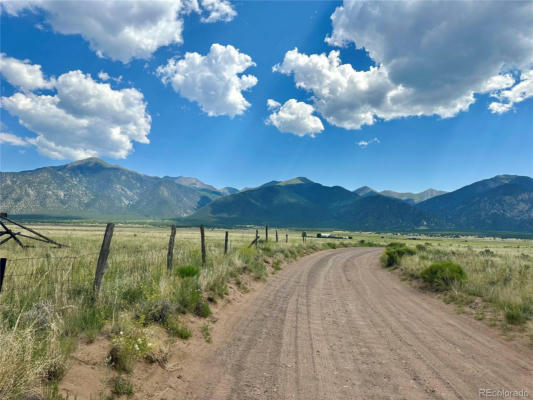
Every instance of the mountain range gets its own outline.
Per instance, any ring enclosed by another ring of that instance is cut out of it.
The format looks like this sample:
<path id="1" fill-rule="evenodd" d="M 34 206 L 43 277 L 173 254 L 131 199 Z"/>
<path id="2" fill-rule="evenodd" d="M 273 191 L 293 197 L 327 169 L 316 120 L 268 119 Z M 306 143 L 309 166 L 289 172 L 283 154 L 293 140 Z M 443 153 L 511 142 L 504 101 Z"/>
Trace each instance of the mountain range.
<path id="1" fill-rule="evenodd" d="M 60 166 L 46 167 L 30 171 L 14 172 L 0 172 L 0 206 L 3 210 L 13 214 L 36 214 L 46 216 L 92 218 L 120 217 L 131 218 L 171 218 L 187 216 L 215 199 L 239 191 L 233 188 L 217 189 L 196 179 L 181 176 L 175 177 L 166 176 L 162 178 L 150 176 L 126 169 L 118 165 L 111 165 L 95 157 Z"/>
<path id="2" fill-rule="evenodd" d="M 191 223 L 209 223 L 217 225 L 258 225 L 269 224 L 277 226 L 307 227 L 312 228 L 333 227 L 347 229 L 386 230 L 410 230 L 435 224 L 434 218 L 400 200 L 377 194 L 373 196 L 362 196 L 339 186 L 328 187 L 311 181 L 306 178 L 301 177 L 286 181 L 273 181 L 254 189 L 250 189 L 228 196 L 220 198 L 208 204 L 186 219 Z"/>
<path id="3" fill-rule="evenodd" d="M 371 188 L 367 186 L 363 186 L 353 191 L 361 196 L 367 196 L 377 194 L 398 199 L 405 201 L 410 204 L 416 204 L 434 197 L 447 193 L 446 191 L 436 190 L 431 188 L 419 193 L 403 192 L 397 192 L 390 190 L 386 190 L 378 192 Z"/>
<path id="4" fill-rule="evenodd" d="M 255 188 L 237 189 L 229 187 L 218 189 L 195 178 L 179 176 L 153 177 L 110 164 L 96 158 L 90 158 L 65 165 L 18 172 L 0 172 L 0 211 L 18 215 L 52 217 L 128 220 L 147 218 L 156 219 L 171 219 L 190 225 L 201 223 L 222 226 L 269 224 L 273 226 L 309 228 L 333 228 L 359 230 L 401 231 L 432 230 L 533 232 L 533 179 L 525 176 L 501 175 L 474 183 L 449 193 L 432 189 L 419 193 L 378 192 L 366 186 L 351 191 L 339 186 L 325 186 L 300 177 L 285 181 L 272 181 Z"/>

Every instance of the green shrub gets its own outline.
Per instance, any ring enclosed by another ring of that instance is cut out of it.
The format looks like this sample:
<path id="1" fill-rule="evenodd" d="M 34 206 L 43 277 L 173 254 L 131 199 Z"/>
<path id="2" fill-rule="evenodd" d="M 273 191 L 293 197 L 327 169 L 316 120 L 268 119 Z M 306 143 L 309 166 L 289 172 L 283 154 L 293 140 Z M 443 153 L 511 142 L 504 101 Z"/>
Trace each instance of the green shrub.
<path id="1" fill-rule="evenodd" d="M 152 350 L 152 344 L 147 336 L 148 331 L 142 328 L 143 318 L 138 322 L 134 322 L 127 318 L 122 318 L 114 328 L 114 334 L 111 341 L 112 347 L 106 359 L 107 364 L 119 372 L 123 372 L 130 373 L 136 360 L 144 359 Z"/>
<path id="2" fill-rule="evenodd" d="M 504 307 L 505 313 L 505 319 L 507 323 L 515 325 L 525 324 L 531 316 L 533 312 L 532 307 L 526 303 L 521 304 L 509 304 Z"/>
<path id="3" fill-rule="evenodd" d="M 34 399 L 55 400 L 69 400 L 68 394 L 66 399 L 63 395 L 60 394 L 59 389 L 57 382 L 54 382 L 54 383 L 47 385 L 43 388 L 43 396 L 28 396 L 28 395 L 21 398 L 28 399 Z"/>
<path id="4" fill-rule="evenodd" d="M 400 242 L 392 242 L 388 244 L 387 243 L 386 248 L 392 248 L 405 247 L 405 244 Z"/>
<path id="5" fill-rule="evenodd" d="M 200 268 L 194 265 L 184 265 L 186 266 L 181 266 L 176 269 L 176 272 L 179 277 L 183 278 L 194 277 L 200 274 Z"/>
<path id="6" fill-rule="evenodd" d="M 207 291 L 211 293 L 214 301 L 216 301 L 216 297 L 223 298 L 228 294 L 228 290 L 227 283 L 228 277 L 232 274 L 221 274 L 212 279 L 206 289 Z"/>
<path id="7" fill-rule="evenodd" d="M 255 258 L 257 253 L 254 247 L 244 247 L 239 250 L 239 254 L 241 259 L 244 264 L 250 264 Z"/>
<path id="8" fill-rule="evenodd" d="M 272 266 L 274 270 L 279 271 L 281 268 L 281 260 L 277 259 L 273 262 Z"/>
<path id="9" fill-rule="evenodd" d="M 380 261 L 383 267 L 391 267 L 395 265 L 396 263 L 396 261 L 392 254 L 387 250 L 386 251 L 382 253 L 380 257 Z"/>
<path id="10" fill-rule="evenodd" d="M 520 306 L 511 306 L 506 308 L 505 313 L 505 319 L 507 323 L 515 325 L 519 325 L 525 323 L 527 319 L 527 318 Z"/>
<path id="11" fill-rule="evenodd" d="M 208 324 L 206 324 L 201 327 L 201 331 L 204 338 L 206 342 L 211 343 L 212 341 L 210 330 Z"/>
<path id="12" fill-rule="evenodd" d="M 449 261 L 440 261 L 432 264 L 423 270 L 420 275 L 423 280 L 431 285 L 434 289 L 447 290 L 455 282 L 460 282 L 466 280 L 466 273 L 462 267 Z"/>
<path id="13" fill-rule="evenodd" d="M 265 265 L 262 261 L 258 260 L 255 260 L 251 263 L 250 263 L 249 267 L 253 274 L 254 278 L 259 280 L 264 278 L 266 274 L 266 269 Z"/>
<path id="14" fill-rule="evenodd" d="M 492 250 L 488 249 L 481 250 L 478 254 L 483 257 L 494 257 L 495 255 L 495 254 Z"/>
<path id="15" fill-rule="evenodd" d="M 197 279 L 194 277 L 189 278 L 184 278 L 181 282 L 175 294 L 175 299 L 177 304 L 178 310 L 183 313 L 189 312 L 193 312 L 197 304 L 202 298 L 202 294 L 200 286 Z"/>
<path id="16" fill-rule="evenodd" d="M 273 255 L 274 253 L 274 251 L 269 245 L 265 244 L 261 247 L 261 249 L 264 254 L 265 255 L 269 257 Z"/>
<path id="17" fill-rule="evenodd" d="M 75 336 L 80 333 L 84 332 L 90 340 L 91 342 L 101 330 L 104 325 L 107 316 L 104 309 L 88 305 L 84 305 L 75 312 L 70 313 L 65 316 L 65 335 Z"/>
<path id="18" fill-rule="evenodd" d="M 143 323 L 145 324 L 151 323 L 155 323 L 164 324 L 168 318 L 175 310 L 175 307 L 169 302 L 160 300 L 141 304 L 140 308 L 136 316 L 144 319 Z"/>
<path id="19" fill-rule="evenodd" d="M 178 337 L 185 340 L 191 337 L 192 333 L 190 329 L 184 324 L 180 322 L 178 318 L 174 316 L 170 316 L 167 320 L 164 325 L 165 328 L 169 335 Z"/>
<path id="20" fill-rule="evenodd" d="M 116 343 L 111 349 L 107 357 L 107 364 L 111 367 L 120 372 L 124 372 L 128 373 L 132 371 L 134 358 L 127 348 Z"/>
<path id="21" fill-rule="evenodd" d="M 211 311 L 208 303 L 204 301 L 199 301 L 196 305 L 194 310 L 194 314 L 202 318 L 207 318 L 210 314 L 211 316 Z"/>
<path id="22" fill-rule="evenodd" d="M 381 263 L 384 267 L 392 267 L 399 264 L 402 257 L 406 255 L 412 255 L 417 254 L 415 250 L 404 245 L 400 243 L 393 242 L 387 245 L 385 252 L 381 255 L 380 259 Z"/>
<path id="23" fill-rule="evenodd" d="M 132 304 L 137 304 L 145 299 L 145 294 L 141 285 L 134 287 L 130 287 L 124 290 L 121 295 L 121 299 L 127 304 L 131 305 Z"/>
<path id="24" fill-rule="evenodd" d="M 122 396 L 124 395 L 129 397 L 134 394 L 134 389 L 132 383 L 128 379 L 121 376 L 117 376 L 112 378 L 111 382 L 112 388 L 112 393 L 117 396 Z"/>

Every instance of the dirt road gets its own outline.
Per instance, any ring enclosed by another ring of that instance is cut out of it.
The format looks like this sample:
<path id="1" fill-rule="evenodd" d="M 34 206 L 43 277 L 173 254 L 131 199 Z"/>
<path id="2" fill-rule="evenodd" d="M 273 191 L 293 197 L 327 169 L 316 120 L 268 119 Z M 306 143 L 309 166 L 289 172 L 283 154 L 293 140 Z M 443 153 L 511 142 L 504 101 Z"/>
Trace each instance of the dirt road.
<path id="1" fill-rule="evenodd" d="M 449 307 L 428 295 L 424 295 L 379 266 L 380 249 L 358 248 L 327 251 L 305 257 L 276 275 L 239 315 L 235 315 L 226 325 L 225 339 L 203 363 L 190 383 L 193 397 L 200 399 L 295 399 L 308 400 L 375 399 L 477 399 L 480 389 L 526 390 L 533 398 L 533 350 L 505 342 L 497 333 L 480 322 L 458 315 Z"/>

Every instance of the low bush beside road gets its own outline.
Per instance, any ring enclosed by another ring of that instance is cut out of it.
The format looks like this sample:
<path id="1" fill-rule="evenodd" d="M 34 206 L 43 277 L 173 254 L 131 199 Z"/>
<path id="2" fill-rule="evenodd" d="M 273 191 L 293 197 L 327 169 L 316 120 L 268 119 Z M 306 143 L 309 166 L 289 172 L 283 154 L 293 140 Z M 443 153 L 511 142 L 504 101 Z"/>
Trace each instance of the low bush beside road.
<path id="1" fill-rule="evenodd" d="M 401 243 L 396 242 L 392 242 L 386 246 L 386 248 L 380 259 L 381 262 L 384 267 L 393 267 L 399 265 L 401 260 L 403 256 L 408 255 L 412 255 L 417 254 L 415 250 Z"/>
<path id="2" fill-rule="evenodd" d="M 441 261 L 432 264 L 424 269 L 420 274 L 421 278 L 433 288 L 439 290 L 448 290 L 454 283 L 463 282 L 466 278 L 466 274 L 461 266 L 448 261 Z"/>

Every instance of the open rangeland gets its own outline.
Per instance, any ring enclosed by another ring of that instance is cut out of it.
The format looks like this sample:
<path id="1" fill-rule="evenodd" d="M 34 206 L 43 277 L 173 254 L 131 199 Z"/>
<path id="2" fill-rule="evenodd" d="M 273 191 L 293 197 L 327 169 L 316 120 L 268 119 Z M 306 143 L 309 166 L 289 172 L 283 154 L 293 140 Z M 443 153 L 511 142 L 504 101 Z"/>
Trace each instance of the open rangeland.
<path id="1" fill-rule="evenodd" d="M 279 242 L 275 243 L 275 228 L 270 229 L 269 241 L 250 247 L 256 229 L 229 230 L 228 255 L 224 255 L 224 230 L 206 229 L 206 264 L 202 266 L 199 229 L 177 229 L 172 271 L 167 271 L 168 227 L 116 225 L 101 293 L 95 297 L 92 285 L 104 229 L 103 225 L 38 225 L 37 229 L 70 247 L 59 249 L 43 246 L 21 250 L 11 243 L 1 251 L 8 260 L 0 304 L 0 348 L 0 388 L 3 398 L 24 399 L 36 392 L 46 399 L 75 398 L 92 399 L 128 396 L 139 399 L 294 398 L 340 399 L 345 398 L 476 398 L 479 389 L 528 390 L 531 396 L 533 326 L 532 322 L 533 248 L 530 240 L 357 233 L 345 240 L 309 238 L 302 244 L 301 232 L 278 230 Z M 435 291 L 420 280 L 422 269 L 441 259 L 461 264 L 467 280 L 454 282 L 445 290 Z M 391 241 L 405 244 L 413 251 L 396 259 L 391 272 L 379 265 L 379 257 Z"/>

